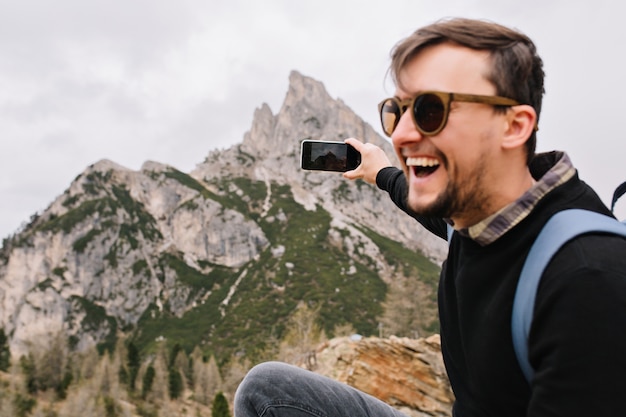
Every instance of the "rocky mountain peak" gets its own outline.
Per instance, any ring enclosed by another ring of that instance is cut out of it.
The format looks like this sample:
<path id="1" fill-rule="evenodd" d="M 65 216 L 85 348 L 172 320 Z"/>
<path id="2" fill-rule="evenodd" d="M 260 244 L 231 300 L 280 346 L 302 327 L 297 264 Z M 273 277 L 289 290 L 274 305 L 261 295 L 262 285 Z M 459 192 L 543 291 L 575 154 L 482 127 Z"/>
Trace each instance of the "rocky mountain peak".
<path id="1" fill-rule="evenodd" d="M 242 151 L 253 155 L 257 155 L 264 159 L 293 154 L 299 152 L 299 144 L 301 140 L 313 135 L 321 139 L 322 128 L 327 125 L 326 120 L 334 107 L 335 103 L 326 91 L 323 84 L 309 77 L 305 77 L 296 71 L 290 73 L 288 91 L 278 115 L 274 116 L 268 105 L 264 104 L 255 110 L 251 130 L 246 133 L 241 147 Z M 333 136 L 333 140 L 337 140 L 337 136 Z M 330 141 L 330 136 L 325 138 Z"/>
<path id="2" fill-rule="evenodd" d="M 283 105 L 283 109 L 288 109 L 292 107 L 306 108 L 310 110 L 317 110 L 324 106 L 331 104 L 335 101 L 331 97 L 321 82 L 310 77 L 306 77 L 297 71 L 291 71 L 289 78 L 289 87 Z"/>
<path id="3" fill-rule="evenodd" d="M 286 318 L 301 300 L 324 307 L 323 323 L 329 333 L 335 325 L 353 323 L 364 333 L 375 331 L 387 288 L 412 272 L 423 278 L 416 297 L 424 301 L 423 313 L 416 321 L 420 330 L 437 327 L 432 296 L 438 263 L 447 247 L 441 243 L 395 207 L 384 193 L 365 183 L 345 181 L 339 174 L 304 171 L 299 168 L 300 144 L 302 139 L 339 140 L 352 136 L 377 144 L 392 154 L 391 145 L 341 101 L 332 99 L 320 82 L 294 71 L 281 110 L 275 115 L 265 103 L 255 111 L 253 123 L 242 142 L 227 149 L 212 152 L 189 174 L 161 162 L 147 161 L 138 172 L 104 159 L 86 168 L 50 206 L 19 233 L 0 252 L 0 326 L 8 334 L 13 355 L 24 354 L 34 342 L 43 344 L 60 332 L 72 340 L 75 348 L 112 344 L 121 332 L 145 348 L 170 337 L 190 350 L 199 345 L 216 356 L 257 349 L 275 329 L 283 329 Z"/>

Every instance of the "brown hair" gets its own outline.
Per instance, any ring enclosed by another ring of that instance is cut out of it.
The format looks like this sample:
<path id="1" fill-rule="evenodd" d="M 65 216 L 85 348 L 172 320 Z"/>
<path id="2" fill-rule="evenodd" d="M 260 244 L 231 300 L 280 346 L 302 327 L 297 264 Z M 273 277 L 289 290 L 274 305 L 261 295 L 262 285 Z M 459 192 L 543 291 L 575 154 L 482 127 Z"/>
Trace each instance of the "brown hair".
<path id="1" fill-rule="evenodd" d="M 410 60 L 426 47 L 446 42 L 452 42 L 472 49 L 489 51 L 492 62 L 492 73 L 486 74 L 487 80 L 493 83 L 496 88 L 496 94 L 513 99 L 521 103 L 530 105 L 534 108 L 539 119 L 544 91 L 544 78 L 543 63 L 532 40 L 520 32 L 492 22 L 461 18 L 453 18 L 439 21 L 419 29 L 396 45 L 392 51 L 390 69 L 394 82 L 398 84 L 400 72 Z M 526 143 L 528 162 L 534 156 L 536 145 L 536 134 L 534 130 Z M 504 107 L 497 110 L 503 111 Z"/>

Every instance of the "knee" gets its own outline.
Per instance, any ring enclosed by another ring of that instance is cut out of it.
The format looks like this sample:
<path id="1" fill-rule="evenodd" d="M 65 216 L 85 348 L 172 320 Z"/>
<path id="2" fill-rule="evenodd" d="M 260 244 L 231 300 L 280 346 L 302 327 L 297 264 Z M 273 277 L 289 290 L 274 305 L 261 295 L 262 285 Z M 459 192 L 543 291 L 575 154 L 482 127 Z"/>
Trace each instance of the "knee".
<path id="1" fill-rule="evenodd" d="M 290 366 L 279 362 L 266 362 L 254 366 L 246 375 L 238 387 L 235 394 L 234 403 L 235 415 L 238 417 L 247 417 L 258 416 L 261 409 L 266 401 L 274 395 L 270 392 L 276 389 L 278 380 L 284 375 L 284 370 Z"/>
<path id="2" fill-rule="evenodd" d="M 237 389 L 237 393 L 258 392 L 261 390 L 276 386 L 278 380 L 284 379 L 291 365 L 279 362 L 265 362 L 254 366 L 246 375 Z"/>

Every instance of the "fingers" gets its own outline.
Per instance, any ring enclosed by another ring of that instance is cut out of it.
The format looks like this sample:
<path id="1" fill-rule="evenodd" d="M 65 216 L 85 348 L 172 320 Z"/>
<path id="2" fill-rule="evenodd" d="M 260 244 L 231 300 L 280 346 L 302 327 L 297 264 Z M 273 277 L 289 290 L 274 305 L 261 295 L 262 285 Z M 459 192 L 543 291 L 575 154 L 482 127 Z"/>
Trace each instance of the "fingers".
<path id="1" fill-rule="evenodd" d="M 369 183 L 374 184 L 376 183 L 376 177 L 379 171 L 383 168 L 391 165 L 391 163 L 385 152 L 379 147 L 371 143 L 364 143 L 355 138 L 349 138 L 344 141 L 361 153 L 361 163 L 356 169 L 344 173 L 343 176 L 348 179 L 362 179 Z"/>
<path id="2" fill-rule="evenodd" d="M 363 177 L 362 172 L 361 174 L 362 168 L 361 170 L 362 163 L 358 167 L 353 170 L 343 173 L 344 178 L 351 179 L 349 180 L 359 179 Z M 350 137 L 352 138 L 347 138 L 344 142 L 350 145 L 362 154 L 363 143 L 357 139 Z"/>
<path id="3" fill-rule="evenodd" d="M 359 167 L 356 168 L 356 169 L 349 171 L 344 172 L 343 175 L 344 178 L 351 180 L 359 179 L 363 177 L 359 170 Z"/>
<path id="4" fill-rule="evenodd" d="M 344 142 L 350 145 L 354 148 L 361 153 L 362 160 L 360 165 L 356 168 L 354 170 L 348 171 L 343 174 L 344 177 L 351 180 L 363 178 L 363 168 L 362 170 L 363 162 L 363 148 L 365 144 L 356 138 L 351 137 L 344 140 Z"/>
<path id="5" fill-rule="evenodd" d="M 364 143 L 355 138 L 351 138 L 347 138 L 344 142 L 350 145 L 356 149 L 357 151 L 361 152 L 361 150 L 364 145 Z"/>

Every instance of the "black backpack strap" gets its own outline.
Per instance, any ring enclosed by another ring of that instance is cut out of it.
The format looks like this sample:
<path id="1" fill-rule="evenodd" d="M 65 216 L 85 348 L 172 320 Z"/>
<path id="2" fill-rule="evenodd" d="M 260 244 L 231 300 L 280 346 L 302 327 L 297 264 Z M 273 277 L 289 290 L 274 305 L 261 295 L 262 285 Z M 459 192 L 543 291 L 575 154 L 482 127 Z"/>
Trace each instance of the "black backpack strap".
<path id="1" fill-rule="evenodd" d="M 611 211 L 615 210 L 614 209 L 615 204 L 621 196 L 625 194 L 626 192 L 626 182 L 624 182 L 617 187 L 614 192 L 611 205 Z"/>

